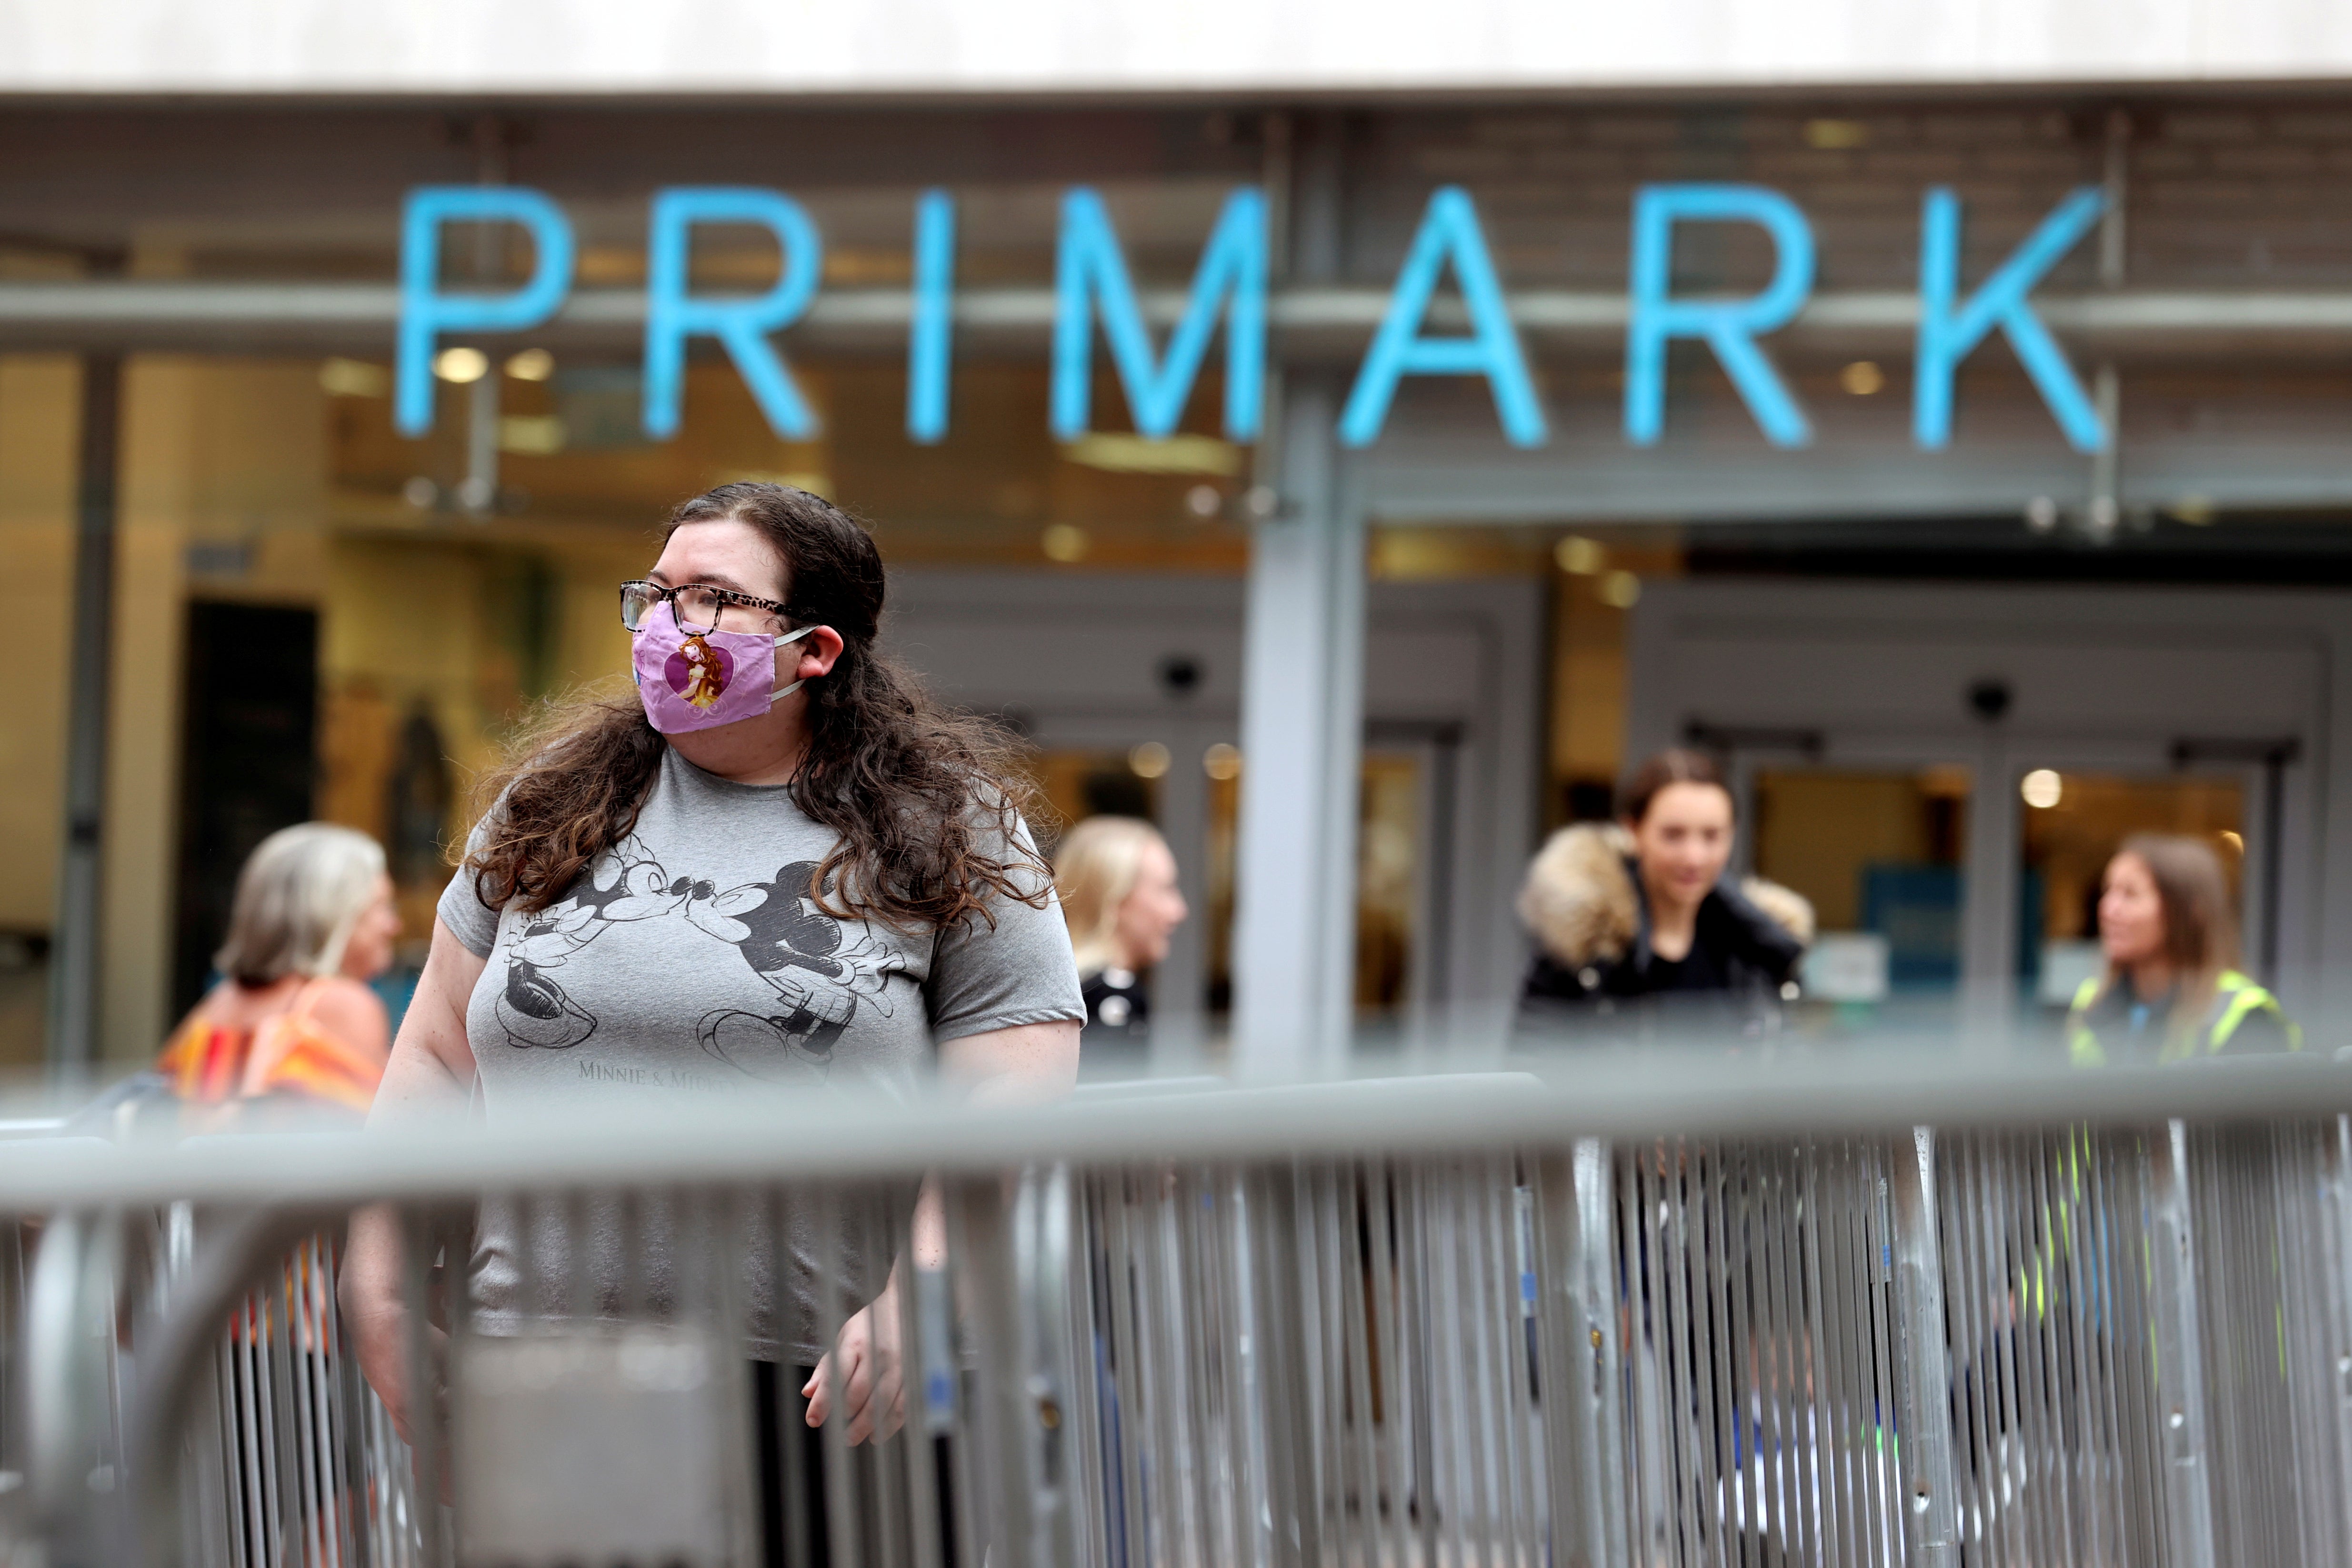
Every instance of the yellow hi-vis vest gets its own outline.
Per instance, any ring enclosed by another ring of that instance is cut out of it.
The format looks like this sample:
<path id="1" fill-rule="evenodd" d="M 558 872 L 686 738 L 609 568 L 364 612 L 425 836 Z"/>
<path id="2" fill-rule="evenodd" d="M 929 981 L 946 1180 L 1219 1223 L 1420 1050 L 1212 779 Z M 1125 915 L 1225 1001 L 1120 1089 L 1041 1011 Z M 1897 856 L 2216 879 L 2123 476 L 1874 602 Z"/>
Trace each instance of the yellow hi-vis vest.
<path id="1" fill-rule="evenodd" d="M 2240 971 L 2224 970 L 2216 981 L 2217 1011 L 2200 1041 L 2194 1031 L 2167 1033 L 2157 1057 L 2158 1063 L 2168 1064 L 2221 1053 L 2246 1019 L 2258 1012 L 2266 1013 L 2279 1024 L 2290 1051 L 2301 1050 L 2304 1039 L 2299 1026 L 2288 1019 L 2273 995 Z M 2095 977 L 2084 980 L 2075 994 L 2069 1019 L 2069 1054 L 2074 1066 L 2086 1068 L 2107 1066 L 2107 1055 L 2087 1017 L 2104 982 Z"/>

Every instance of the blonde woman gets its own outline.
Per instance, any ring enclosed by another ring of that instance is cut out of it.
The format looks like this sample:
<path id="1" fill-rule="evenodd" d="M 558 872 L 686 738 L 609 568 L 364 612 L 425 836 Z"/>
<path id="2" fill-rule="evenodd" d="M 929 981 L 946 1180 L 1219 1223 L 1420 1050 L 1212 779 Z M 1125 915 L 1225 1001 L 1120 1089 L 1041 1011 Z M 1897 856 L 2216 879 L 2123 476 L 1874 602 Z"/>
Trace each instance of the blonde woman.
<path id="1" fill-rule="evenodd" d="M 390 1048 L 387 1010 L 366 983 L 388 967 L 402 927 L 382 848 L 364 833 L 324 823 L 305 823 L 273 833 L 252 853 L 240 872 L 226 940 L 214 960 L 224 977 L 181 1022 L 155 1067 L 183 1105 L 217 1107 L 258 1101 L 327 1112 L 364 1114 L 373 1097 Z"/>
<path id="2" fill-rule="evenodd" d="M 2303 1036 L 2269 991 L 2238 970 L 2237 931 L 2220 858 L 2205 841 L 2186 836 L 2141 834 L 2127 839 L 2107 865 L 2096 914 L 2105 973 L 2083 984 L 2074 999 L 2068 1028 L 2070 1056 L 2076 1066 L 2182 1061 L 2203 1056 L 2300 1050 Z"/>
<path id="3" fill-rule="evenodd" d="M 1055 887 L 1069 929 L 1087 1012 L 1081 1051 L 1099 1056 L 1108 1050 L 1139 1051 L 1148 1040 L 1148 1004 L 1139 974 L 1166 956 L 1173 932 L 1188 915 L 1172 853 L 1153 825 L 1134 818 L 1097 815 L 1076 823 L 1064 838 L 1055 860 Z"/>

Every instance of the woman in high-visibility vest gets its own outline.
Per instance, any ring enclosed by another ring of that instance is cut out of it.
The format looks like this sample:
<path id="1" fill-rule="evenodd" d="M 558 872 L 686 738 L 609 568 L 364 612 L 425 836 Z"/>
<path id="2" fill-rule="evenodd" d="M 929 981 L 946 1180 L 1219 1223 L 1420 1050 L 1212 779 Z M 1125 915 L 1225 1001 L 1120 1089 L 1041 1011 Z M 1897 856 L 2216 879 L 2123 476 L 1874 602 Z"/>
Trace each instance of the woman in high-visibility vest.
<path id="1" fill-rule="evenodd" d="M 2179 1062 L 2213 1055 L 2298 1051 L 2303 1035 L 2269 991 L 2236 968 L 2239 944 L 2224 873 L 2213 849 L 2200 838 L 2141 833 L 2128 839 L 2106 866 L 2097 913 L 2105 972 L 2079 988 L 2068 1022 L 2069 1055 L 2076 1066 Z"/>

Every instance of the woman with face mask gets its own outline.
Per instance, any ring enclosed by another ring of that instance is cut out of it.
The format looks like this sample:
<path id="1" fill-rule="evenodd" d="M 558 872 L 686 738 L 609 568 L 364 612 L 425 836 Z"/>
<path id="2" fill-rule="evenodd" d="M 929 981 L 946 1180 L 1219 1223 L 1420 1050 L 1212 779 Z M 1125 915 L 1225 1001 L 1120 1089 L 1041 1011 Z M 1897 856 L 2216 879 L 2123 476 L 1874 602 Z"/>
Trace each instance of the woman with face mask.
<path id="1" fill-rule="evenodd" d="M 1050 877 L 1017 810 L 1016 760 L 990 725 L 942 710 L 875 647 L 886 575 L 868 532 L 819 497 L 772 484 L 726 484 L 677 507 L 646 579 L 620 585 L 618 613 L 632 635 L 633 695 L 565 709 L 504 773 L 438 910 L 429 958 L 389 1065 L 373 1123 L 459 1112 L 472 1096 L 493 1126 L 509 1109 L 562 1093 L 612 1107 L 768 1085 L 860 1087 L 903 1094 L 931 1071 L 977 1102 L 1052 1098 L 1073 1082 L 1084 1009 Z M 794 1389 L 793 1416 L 814 1426 L 837 1410 L 852 1443 L 888 1432 L 901 1418 L 896 1295 L 903 1260 L 871 1256 L 850 1229 L 822 1237 L 816 1217 L 786 1210 L 779 1237 L 753 1225 L 742 1288 L 764 1418 Z M 570 1249 L 532 1246 L 486 1203 L 468 1269 L 474 1322 L 492 1333 L 539 1322 L 625 1318 L 635 1300 L 670 1300 L 673 1280 L 572 1277 Z M 364 1369 L 398 1419 L 407 1419 L 399 1236 L 392 1215 L 355 1217 L 341 1296 Z M 863 1310 L 825 1343 L 805 1276 L 775 1260 L 833 1249 Z M 593 1212 L 589 1257 L 627 1254 L 631 1219 Z M 940 1212 L 928 1190 L 912 1214 L 917 1254 L 942 1246 Z M 638 1275 L 661 1271 L 661 1248 L 639 1246 Z"/>
<path id="2" fill-rule="evenodd" d="M 2236 969 L 2237 938 L 2225 875 L 2213 849 L 2200 839 L 2143 833 L 2128 839 L 2106 866 L 2096 916 L 2105 970 L 2079 988 L 2067 1021 L 2070 1058 L 2076 1066 L 2183 1061 L 2207 1056 L 2300 1050 L 2303 1035 L 2269 991 Z"/>
<path id="3" fill-rule="evenodd" d="M 1733 799 L 1715 764 L 1701 753 L 1672 748 L 1649 758 L 1627 783 L 1619 823 L 1574 825 L 1554 834 L 1530 866 L 1517 907 L 1539 948 L 1523 990 L 1522 1018 L 1529 1028 L 1575 1028 L 1633 1009 L 1644 1019 L 1666 1010 L 1678 1011 L 1696 1029 L 1728 1027 L 1741 1036 L 1776 1022 L 1780 1000 L 1793 995 L 1797 968 L 1812 932 L 1812 911 L 1803 897 L 1754 877 L 1736 884 L 1726 879 L 1735 829 Z"/>

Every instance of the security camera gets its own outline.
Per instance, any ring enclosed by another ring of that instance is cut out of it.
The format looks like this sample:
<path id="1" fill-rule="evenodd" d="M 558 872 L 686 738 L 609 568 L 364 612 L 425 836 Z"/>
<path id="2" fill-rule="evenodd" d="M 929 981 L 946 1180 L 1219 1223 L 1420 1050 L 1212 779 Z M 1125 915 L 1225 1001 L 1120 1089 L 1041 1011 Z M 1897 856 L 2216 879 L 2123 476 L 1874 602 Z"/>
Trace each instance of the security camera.
<path id="1" fill-rule="evenodd" d="M 1200 661 L 1193 655 L 1179 653 L 1168 655 L 1160 661 L 1156 674 L 1160 687 L 1172 698 L 1182 699 L 1192 695 L 1204 679 L 1205 672 Z"/>

